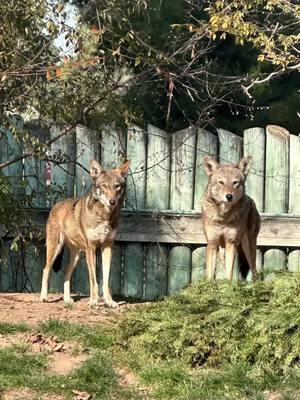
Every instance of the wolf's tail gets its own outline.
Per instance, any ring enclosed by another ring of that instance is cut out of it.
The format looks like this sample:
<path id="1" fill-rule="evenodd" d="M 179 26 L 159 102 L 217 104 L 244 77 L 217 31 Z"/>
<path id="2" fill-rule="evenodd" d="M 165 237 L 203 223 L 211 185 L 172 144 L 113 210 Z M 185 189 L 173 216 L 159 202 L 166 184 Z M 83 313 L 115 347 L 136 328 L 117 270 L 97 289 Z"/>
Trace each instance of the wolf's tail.
<path id="1" fill-rule="evenodd" d="M 249 271 L 250 267 L 247 260 L 244 252 L 242 248 L 241 243 L 237 248 L 238 262 L 239 270 L 242 277 L 242 279 L 246 279 L 247 276 Z"/>
<path id="2" fill-rule="evenodd" d="M 55 260 L 52 269 L 53 267 L 54 272 L 58 272 L 62 267 L 62 261 L 65 249 L 65 247 L 63 247 L 63 249 L 61 251 L 57 256 Z"/>

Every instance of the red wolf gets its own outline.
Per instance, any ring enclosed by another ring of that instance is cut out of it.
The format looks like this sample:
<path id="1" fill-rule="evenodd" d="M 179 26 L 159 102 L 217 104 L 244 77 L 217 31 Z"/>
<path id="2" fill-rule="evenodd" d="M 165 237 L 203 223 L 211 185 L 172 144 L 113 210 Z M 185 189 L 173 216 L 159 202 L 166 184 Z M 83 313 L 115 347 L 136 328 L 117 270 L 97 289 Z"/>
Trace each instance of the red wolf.
<path id="1" fill-rule="evenodd" d="M 205 169 L 209 179 L 208 185 L 202 203 L 202 214 L 205 234 L 207 241 L 207 250 L 206 261 L 207 275 L 208 279 L 214 278 L 218 251 L 220 247 L 225 249 L 225 266 L 227 279 L 232 280 L 234 263 L 236 252 L 238 255 L 239 261 L 242 273 L 248 272 L 249 267 L 252 272 L 253 280 L 257 280 L 256 261 L 256 248 L 257 238 L 260 227 L 260 217 L 253 200 L 245 194 L 245 181 L 251 165 L 251 157 L 244 157 L 236 164 L 220 165 L 213 157 L 205 156 L 204 159 Z"/>
<path id="2" fill-rule="evenodd" d="M 55 264 L 65 244 L 70 249 L 70 261 L 65 271 L 64 286 L 64 300 L 67 304 L 73 301 L 70 295 L 70 282 L 71 276 L 79 260 L 81 251 L 86 252 L 86 259 L 89 276 L 90 290 L 90 298 L 89 305 L 93 306 L 98 303 L 99 295 L 98 286 L 96 278 L 96 248 L 101 246 L 102 256 L 103 284 L 103 294 L 104 302 L 110 307 L 117 307 L 117 303 L 112 300 L 109 288 L 109 279 L 112 250 L 112 246 L 116 236 L 120 215 L 125 184 L 125 176 L 130 165 L 130 160 L 114 170 L 104 170 L 96 160 L 92 160 L 90 164 L 90 174 L 93 181 L 92 190 L 85 196 L 78 198 L 70 198 L 56 204 L 50 212 L 46 228 L 46 243 L 47 247 L 46 264 L 43 273 L 40 301 L 47 301 L 49 276 L 52 266 L 57 270 L 61 267 Z"/>

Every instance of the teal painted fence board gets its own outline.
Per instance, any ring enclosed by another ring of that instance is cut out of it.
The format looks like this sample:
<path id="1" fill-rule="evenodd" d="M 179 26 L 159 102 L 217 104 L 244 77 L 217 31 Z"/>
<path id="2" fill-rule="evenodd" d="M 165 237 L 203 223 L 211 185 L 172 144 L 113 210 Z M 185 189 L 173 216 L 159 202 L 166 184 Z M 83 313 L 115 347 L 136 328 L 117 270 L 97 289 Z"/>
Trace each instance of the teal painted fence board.
<path id="1" fill-rule="evenodd" d="M 168 293 L 170 294 L 178 291 L 191 282 L 191 252 L 189 248 L 185 246 L 174 246 L 171 250 L 169 256 L 168 284 Z"/>
<path id="2" fill-rule="evenodd" d="M 170 197 L 170 208 L 177 210 L 189 210 L 193 208 L 194 186 L 195 160 L 196 136 L 196 130 L 192 127 L 173 133 L 171 139 L 171 174 Z M 171 250 L 170 257 L 170 261 L 168 274 L 169 284 L 169 291 L 175 291 L 190 283 L 191 267 L 191 250 L 186 247 L 182 248 L 177 246 Z M 182 270 L 181 272 L 179 264 L 173 265 L 176 259 L 188 264 L 181 266 Z"/>
<path id="3" fill-rule="evenodd" d="M 146 177 L 147 181 L 146 198 L 146 208 L 157 209 L 165 209 L 169 208 L 170 173 L 170 138 L 169 134 L 151 125 L 148 125 L 147 130 L 148 134 L 147 161 L 147 173 Z"/>
<path id="4" fill-rule="evenodd" d="M 15 136 L 11 130 L 6 131 L 1 129 L 0 132 L 0 163 L 13 159 L 23 153 L 23 145 L 21 141 Z M 21 198 L 24 192 L 24 188 L 22 184 L 23 172 L 23 164 L 22 160 L 21 160 L 6 167 L 1 170 L 2 173 L 7 176 L 9 181 L 12 186 L 12 191 L 14 195 L 19 199 Z M 12 117 L 12 123 L 18 131 L 22 131 L 24 123 L 21 118 Z"/>
<path id="5" fill-rule="evenodd" d="M 194 197 L 194 204 L 193 208 L 198 211 L 201 211 L 201 200 L 207 187 L 208 179 L 207 175 L 204 168 L 204 156 L 209 155 L 217 157 L 218 153 L 218 140 L 217 136 L 203 129 L 198 128 L 197 131 L 196 154 L 195 167 Z"/>
<path id="6" fill-rule="evenodd" d="M 275 125 L 268 125 L 266 129 L 266 172 L 265 195 L 265 212 L 276 213 L 284 213 L 288 211 L 288 183 L 289 163 L 288 159 L 289 139 L 289 132 L 283 128 Z"/>
<path id="7" fill-rule="evenodd" d="M 300 161 L 299 163 L 300 155 L 300 137 L 298 136 L 290 135 L 289 172 L 289 213 L 300 215 Z M 289 271 L 300 271 L 300 250 L 294 250 L 289 253 L 287 266 Z"/>
<path id="8" fill-rule="evenodd" d="M 288 151 L 289 147 L 289 132 L 284 128 L 274 125 L 268 125 L 266 128 L 266 171 L 265 194 L 265 211 L 271 213 L 284 213 L 288 211 L 288 185 L 289 163 Z M 273 271 L 284 270 L 286 267 L 286 255 L 284 251 L 280 249 L 269 249 L 264 255 L 264 279 L 272 279 L 274 275 Z"/>
<path id="9" fill-rule="evenodd" d="M 126 208 L 131 209 L 140 209 L 145 208 L 146 176 L 146 163 L 147 159 L 146 150 L 146 134 L 144 130 L 136 126 L 132 126 L 127 128 L 127 158 L 131 160 L 130 170 L 127 177 L 126 194 Z"/>
<path id="10" fill-rule="evenodd" d="M 192 261 L 191 282 L 195 283 L 205 277 L 206 261 L 206 247 L 200 247 L 195 249 L 192 253 Z"/>
<path id="11" fill-rule="evenodd" d="M 144 270 L 143 266 L 144 260 L 144 253 L 142 244 L 137 244 L 133 243 L 125 245 L 124 258 L 124 268 L 123 291 L 122 293 L 125 298 L 142 299 L 143 297 L 143 282 Z"/>
<path id="12" fill-rule="evenodd" d="M 145 291 L 144 300 L 153 300 L 161 298 L 167 294 L 167 277 L 168 255 L 168 250 L 166 246 L 157 244 L 159 245 L 150 245 L 145 251 L 145 262 L 146 266 L 145 277 Z"/>

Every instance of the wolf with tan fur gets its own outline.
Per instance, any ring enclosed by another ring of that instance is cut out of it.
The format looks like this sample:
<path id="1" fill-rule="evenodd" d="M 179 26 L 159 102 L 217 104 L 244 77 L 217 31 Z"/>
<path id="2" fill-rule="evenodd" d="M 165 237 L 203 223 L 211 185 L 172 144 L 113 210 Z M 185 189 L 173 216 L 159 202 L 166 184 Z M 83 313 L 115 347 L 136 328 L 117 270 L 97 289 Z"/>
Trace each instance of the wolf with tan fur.
<path id="1" fill-rule="evenodd" d="M 213 157 L 205 156 L 204 161 L 205 169 L 209 179 L 208 185 L 202 203 L 202 215 L 207 244 L 206 266 L 208 279 L 214 279 L 217 258 L 219 247 L 225 248 L 225 266 L 227 279 L 232 280 L 234 261 L 237 252 L 241 269 L 248 268 L 252 271 L 253 280 L 257 279 L 256 262 L 256 248 L 257 238 L 260 227 L 260 218 L 254 202 L 250 197 L 245 194 L 245 181 L 251 165 L 251 157 L 244 157 L 236 164 L 220 165 Z"/>
<path id="2" fill-rule="evenodd" d="M 90 284 L 90 298 L 89 305 L 93 306 L 98 303 L 99 295 L 98 286 L 96 278 L 96 249 L 101 246 L 102 258 L 103 284 L 103 294 L 104 302 L 110 307 L 117 307 L 117 303 L 112 300 L 109 287 L 109 278 L 113 243 L 116 237 L 125 185 L 125 176 L 130 165 L 130 160 L 114 170 L 104 170 L 96 160 L 92 160 L 90 164 L 90 175 L 93 181 L 93 186 L 90 192 L 83 197 L 67 199 L 56 204 L 50 212 L 46 228 L 46 242 L 47 248 L 46 263 L 43 273 L 40 301 L 47 301 L 49 275 L 53 265 L 65 245 L 70 249 L 70 261 L 65 271 L 64 284 L 64 301 L 68 303 L 72 302 L 70 291 L 70 284 L 71 276 L 79 260 L 81 252 L 85 252 Z"/>

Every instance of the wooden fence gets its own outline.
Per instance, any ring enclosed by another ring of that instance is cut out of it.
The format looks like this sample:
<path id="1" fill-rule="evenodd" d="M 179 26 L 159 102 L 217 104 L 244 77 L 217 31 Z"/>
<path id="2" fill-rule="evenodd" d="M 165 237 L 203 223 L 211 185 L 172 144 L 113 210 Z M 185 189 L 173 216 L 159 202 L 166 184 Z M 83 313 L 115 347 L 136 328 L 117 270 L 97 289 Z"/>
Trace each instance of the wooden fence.
<path id="1" fill-rule="evenodd" d="M 37 212 L 36 217 L 44 226 L 50 205 L 67 196 L 81 196 L 92 186 L 87 170 L 91 158 L 97 158 L 105 168 L 115 167 L 127 158 L 132 160 L 131 169 L 127 179 L 127 196 L 118 237 L 114 247 L 111 281 L 113 294 L 124 297 L 151 300 L 175 291 L 203 277 L 205 268 L 205 243 L 200 214 L 200 202 L 207 184 L 207 179 L 203 166 L 203 155 L 209 154 L 218 156 L 221 162 L 236 162 L 244 154 L 252 155 L 252 170 L 247 180 L 247 192 L 255 200 L 262 217 L 262 228 L 260 233 L 257 266 L 267 280 L 278 270 L 300 271 L 300 138 L 290 134 L 284 129 L 273 125 L 245 130 L 242 137 L 219 128 L 216 135 L 200 128 L 191 127 L 172 134 L 167 133 L 149 124 L 145 130 L 135 126 L 129 127 L 125 130 L 109 128 L 96 132 L 81 126 L 54 142 L 48 156 L 53 162 L 28 158 L 12 165 L 4 171 L 13 182 L 16 196 L 35 193 L 34 200 Z M 45 256 L 44 246 L 36 252 L 34 246 L 28 246 L 18 254 L 9 250 L 10 241 L 2 243 L 2 259 L 6 253 L 8 263 L 2 262 L 0 274 L 0 291 L 39 291 Z M 3 132 L 0 138 L 0 162 L 26 150 L 15 140 L 10 132 Z M 81 260 L 74 274 L 72 285 L 74 292 L 85 294 L 89 291 L 85 261 Z M 46 131 L 33 124 L 28 124 L 24 126 L 45 142 L 58 135 L 62 127 L 53 126 Z M 51 291 L 63 291 L 63 270 L 51 277 Z M 220 262 L 217 269 L 217 278 L 224 278 L 224 267 Z M 101 260 L 98 256 L 98 276 L 101 281 Z M 20 175 L 27 185 L 20 185 Z M 238 267 L 234 275 L 238 277 Z"/>

